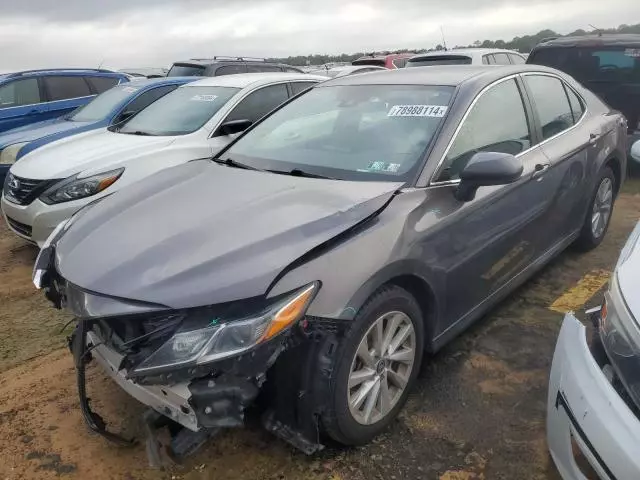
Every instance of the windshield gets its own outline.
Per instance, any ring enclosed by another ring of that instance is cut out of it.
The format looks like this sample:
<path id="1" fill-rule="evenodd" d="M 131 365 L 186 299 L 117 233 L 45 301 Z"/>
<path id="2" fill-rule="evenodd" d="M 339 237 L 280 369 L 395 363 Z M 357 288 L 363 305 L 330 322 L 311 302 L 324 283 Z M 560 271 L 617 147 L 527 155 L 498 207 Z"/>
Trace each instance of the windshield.
<path id="1" fill-rule="evenodd" d="M 613 83 L 627 83 L 640 84 L 640 46 L 631 47 L 619 46 L 592 46 L 588 47 L 547 47 L 534 51 L 528 59 L 527 63 L 549 66 L 566 72 L 580 82 Z"/>
<path id="2" fill-rule="evenodd" d="M 87 104 L 76 111 L 68 120 L 78 122 L 93 122 L 102 120 L 114 110 L 118 105 L 135 94 L 140 88 L 129 86 L 116 86 L 99 95 Z"/>
<path id="3" fill-rule="evenodd" d="M 407 68 L 412 67 L 432 66 L 439 65 L 458 65 L 471 64 L 472 60 L 471 57 L 465 56 L 455 56 L 449 55 L 447 56 L 435 56 L 425 57 L 409 60 L 406 65 Z"/>
<path id="4" fill-rule="evenodd" d="M 190 86 L 186 87 L 180 87 L 164 96 L 141 111 L 122 127 L 118 132 L 163 136 L 186 135 L 199 129 L 240 89 L 227 87 L 205 87 Z"/>
<path id="5" fill-rule="evenodd" d="M 367 65 L 370 66 L 379 66 L 384 67 L 385 65 L 385 59 L 374 58 L 372 59 L 358 59 L 352 62 L 352 65 L 359 66 Z"/>
<path id="6" fill-rule="evenodd" d="M 205 66 L 193 65 L 188 65 L 174 64 L 169 71 L 167 75 L 168 77 L 185 76 L 204 76 L 205 70 Z"/>
<path id="7" fill-rule="evenodd" d="M 313 174 L 348 180 L 378 180 L 406 181 L 420 165 L 420 160 L 447 112 L 454 87 L 403 85 L 357 85 L 316 87 L 269 116 L 230 148 L 222 157 L 233 159 L 256 168 L 289 172 L 296 169 Z"/>

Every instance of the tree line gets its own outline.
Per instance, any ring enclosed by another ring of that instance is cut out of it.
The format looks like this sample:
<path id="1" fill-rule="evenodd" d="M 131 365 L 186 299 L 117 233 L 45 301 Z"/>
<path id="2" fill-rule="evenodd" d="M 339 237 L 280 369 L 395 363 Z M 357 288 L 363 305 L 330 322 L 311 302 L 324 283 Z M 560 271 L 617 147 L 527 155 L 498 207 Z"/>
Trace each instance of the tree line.
<path id="1" fill-rule="evenodd" d="M 545 29 L 533 35 L 518 36 L 509 41 L 499 40 L 477 40 L 470 45 L 457 45 L 452 48 L 466 48 L 470 47 L 493 48 L 500 48 L 514 50 L 524 53 L 529 53 L 535 45 L 546 38 L 564 36 L 561 34 L 557 33 L 550 29 Z M 359 52 L 350 54 L 344 53 L 337 55 L 319 54 L 292 56 L 284 58 L 270 58 L 269 61 L 279 62 L 297 66 L 312 65 L 320 65 L 332 62 L 350 62 L 362 56 L 374 52 Z M 640 24 L 630 25 L 623 24 L 616 28 L 612 28 L 587 31 L 580 29 L 573 31 L 565 36 L 580 36 L 597 33 L 611 33 L 640 34 Z M 444 46 L 441 43 L 430 48 L 410 49 L 405 49 L 390 51 L 387 53 L 420 53 L 437 50 L 444 50 Z"/>

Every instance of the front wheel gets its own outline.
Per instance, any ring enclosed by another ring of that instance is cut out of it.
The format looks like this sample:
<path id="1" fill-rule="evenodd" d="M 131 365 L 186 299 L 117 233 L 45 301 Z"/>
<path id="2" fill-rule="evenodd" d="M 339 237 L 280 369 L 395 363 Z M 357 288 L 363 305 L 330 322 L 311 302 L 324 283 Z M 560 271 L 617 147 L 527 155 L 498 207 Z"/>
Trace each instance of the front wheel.
<path id="1" fill-rule="evenodd" d="M 386 428 L 398 414 L 417 378 L 423 353 L 424 335 L 424 325 L 421 311 L 415 299 L 406 291 L 398 286 L 384 287 L 373 295 L 361 309 L 355 319 L 354 324 L 341 343 L 337 353 L 335 370 L 330 382 L 329 404 L 321 420 L 326 431 L 334 440 L 347 445 L 359 445 L 367 443 Z"/>
<path id="2" fill-rule="evenodd" d="M 615 177 L 610 167 L 604 167 L 601 171 L 596 186 L 596 190 L 592 196 L 588 211 L 579 236 L 576 242 L 576 246 L 583 251 L 588 251 L 598 246 L 603 240 L 609 225 L 615 199 L 616 185 Z"/>

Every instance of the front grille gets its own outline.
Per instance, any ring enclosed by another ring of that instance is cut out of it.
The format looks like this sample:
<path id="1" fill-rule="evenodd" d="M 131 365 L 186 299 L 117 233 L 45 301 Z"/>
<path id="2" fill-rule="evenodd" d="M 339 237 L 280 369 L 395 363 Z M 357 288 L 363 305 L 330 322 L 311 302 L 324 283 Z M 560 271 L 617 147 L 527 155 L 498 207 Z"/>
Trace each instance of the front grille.
<path id="1" fill-rule="evenodd" d="M 28 225 L 19 222 L 11 218 L 7 217 L 8 225 L 14 230 L 20 234 L 30 238 L 32 235 L 32 227 Z"/>
<path id="2" fill-rule="evenodd" d="M 4 194 L 6 199 L 11 202 L 20 205 L 29 205 L 48 188 L 55 183 L 59 181 L 58 179 L 50 180 L 37 180 L 18 177 L 9 173 L 5 179 L 4 190 Z"/>

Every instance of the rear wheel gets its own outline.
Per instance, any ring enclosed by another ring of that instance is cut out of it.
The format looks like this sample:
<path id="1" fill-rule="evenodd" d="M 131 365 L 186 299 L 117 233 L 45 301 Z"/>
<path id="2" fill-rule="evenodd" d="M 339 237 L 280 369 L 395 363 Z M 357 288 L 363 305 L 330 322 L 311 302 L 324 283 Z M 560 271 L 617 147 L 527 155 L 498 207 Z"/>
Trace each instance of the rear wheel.
<path id="1" fill-rule="evenodd" d="M 329 406 L 322 419 L 326 431 L 335 440 L 346 445 L 357 445 L 367 443 L 387 427 L 398 414 L 416 380 L 423 354 L 424 332 L 423 320 L 419 306 L 413 297 L 400 287 L 393 286 L 383 288 L 371 297 L 358 313 L 353 326 L 342 342 L 337 353 L 335 373 L 330 382 Z"/>
<path id="2" fill-rule="evenodd" d="M 579 236 L 576 242 L 576 246 L 581 250 L 586 251 L 590 250 L 598 246 L 603 240 L 608 228 L 614 204 L 616 188 L 616 181 L 612 170 L 608 167 L 604 167 L 601 171 L 592 199 Z"/>

